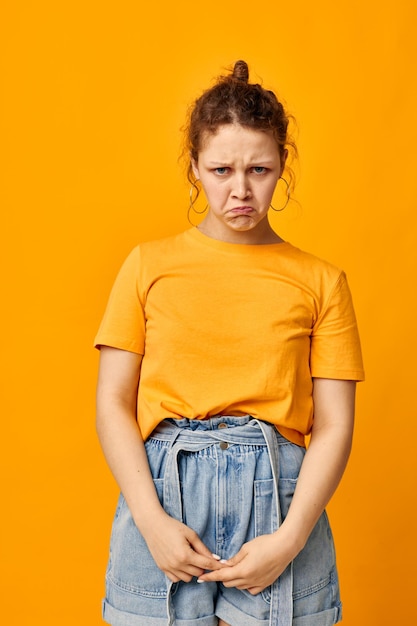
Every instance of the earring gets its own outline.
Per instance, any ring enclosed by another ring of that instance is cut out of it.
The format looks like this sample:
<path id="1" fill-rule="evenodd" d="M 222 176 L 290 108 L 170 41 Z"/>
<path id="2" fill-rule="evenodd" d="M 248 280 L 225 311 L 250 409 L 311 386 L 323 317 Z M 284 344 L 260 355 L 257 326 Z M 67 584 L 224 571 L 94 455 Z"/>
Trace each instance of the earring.
<path id="1" fill-rule="evenodd" d="M 193 226 L 195 225 L 190 218 L 191 211 L 193 211 L 199 215 L 204 214 L 208 208 L 208 203 L 203 210 L 198 211 L 194 206 L 195 201 L 196 201 L 200 191 L 196 183 L 199 182 L 198 178 L 195 182 L 191 183 L 189 192 L 189 196 L 190 200 L 189 205 L 187 212 L 187 219 L 189 223 Z M 196 195 L 193 199 L 193 193 L 196 189 Z"/>
<path id="2" fill-rule="evenodd" d="M 199 190 L 196 183 L 199 181 L 197 179 L 195 182 L 191 184 L 189 192 L 189 196 L 190 200 L 188 212 L 192 210 L 196 213 L 198 214 L 202 214 L 207 210 L 208 206 L 207 204 L 204 209 L 200 211 L 197 210 L 194 206 L 195 201 L 196 201 L 199 194 Z M 193 198 L 193 193 L 194 189 L 195 189 L 197 193 L 195 198 Z"/>
<path id="3" fill-rule="evenodd" d="M 286 190 L 285 192 L 286 196 L 286 200 L 284 204 L 281 208 L 278 209 L 274 208 L 272 204 L 270 205 L 271 209 L 277 212 L 280 212 L 284 210 L 288 204 L 288 203 L 290 199 L 290 186 L 288 182 L 285 178 L 281 177 L 280 176 L 279 180 L 283 180 L 286 186 Z"/>

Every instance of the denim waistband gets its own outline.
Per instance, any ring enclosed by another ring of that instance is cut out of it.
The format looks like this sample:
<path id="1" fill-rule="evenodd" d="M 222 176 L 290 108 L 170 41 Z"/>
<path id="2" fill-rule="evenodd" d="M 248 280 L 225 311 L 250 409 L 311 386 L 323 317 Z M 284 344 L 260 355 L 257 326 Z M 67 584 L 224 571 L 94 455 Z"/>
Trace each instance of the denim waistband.
<path id="1" fill-rule="evenodd" d="M 279 439 L 284 440 L 277 432 L 274 426 L 251 417 L 216 416 L 207 420 L 201 421 L 184 419 L 180 420 L 167 419 L 156 428 L 150 437 L 169 442 L 168 454 L 164 477 L 164 508 L 169 515 L 181 521 L 182 513 L 178 460 L 179 451 L 198 452 L 220 441 L 230 443 L 267 445 L 274 483 L 274 494 L 275 514 L 273 522 L 273 531 L 277 530 L 282 521 L 278 493 L 279 469 Z M 293 611 L 292 597 L 293 585 L 293 567 L 291 562 L 271 587 L 271 601 L 269 626 L 291 626 Z M 171 598 L 171 590 L 173 583 L 167 578 L 168 593 L 167 598 L 168 626 L 172 626 L 174 619 Z"/>

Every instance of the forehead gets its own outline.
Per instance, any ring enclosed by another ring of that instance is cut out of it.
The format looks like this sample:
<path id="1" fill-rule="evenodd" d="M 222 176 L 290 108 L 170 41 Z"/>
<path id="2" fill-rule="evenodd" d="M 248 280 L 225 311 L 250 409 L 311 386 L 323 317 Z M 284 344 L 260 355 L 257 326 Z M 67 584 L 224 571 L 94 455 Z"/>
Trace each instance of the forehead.
<path id="1" fill-rule="evenodd" d="M 279 149 L 272 131 L 254 129 L 235 124 L 229 124 L 218 127 L 214 133 L 207 131 L 203 134 L 199 155 L 212 156 L 227 158 L 238 156 L 253 159 L 279 156 Z"/>

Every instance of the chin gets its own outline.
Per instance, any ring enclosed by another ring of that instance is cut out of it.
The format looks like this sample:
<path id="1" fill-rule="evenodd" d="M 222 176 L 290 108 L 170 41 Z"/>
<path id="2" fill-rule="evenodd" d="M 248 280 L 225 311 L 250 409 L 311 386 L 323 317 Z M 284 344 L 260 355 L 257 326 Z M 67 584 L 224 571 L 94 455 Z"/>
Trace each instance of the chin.
<path id="1" fill-rule="evenodd" d="M 242 220 L 243 216 L 239 216 L 232 221 L 227 224 L 229 228 L 232 228 L 233 230 L 246 231 L 251 230 L 257 227 L 259 225 L 252 219 L 245 216 Z"/>
<path id="2" fill-rule="evenodd" d="M 254 230 L 255 227 L 253 226 L 242 226 L 240 227 L 233 227 L 232 230 L 234 230 L 236 232 L 248 232 Z"/>

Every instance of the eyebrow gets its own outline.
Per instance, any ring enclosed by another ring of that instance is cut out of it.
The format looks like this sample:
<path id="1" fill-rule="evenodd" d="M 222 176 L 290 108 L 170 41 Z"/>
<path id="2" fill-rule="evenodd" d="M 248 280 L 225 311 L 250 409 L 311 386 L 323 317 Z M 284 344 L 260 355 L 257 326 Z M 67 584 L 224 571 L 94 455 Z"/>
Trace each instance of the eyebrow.
<path id="1" fill-rule="evenodd" d="M 272 160 L 264 159 L 258 159 L 260 160 L 255 160 L 251 163 L 247 164 L 252 167 L 260 165 L 269 165 L 274 163 L 276 161 Z M 226 161 L 219 162 L 215 161 L 210 161 L 209 164 L 215 166 L 231 166 L 229 165 L 231 164 Z"/>

